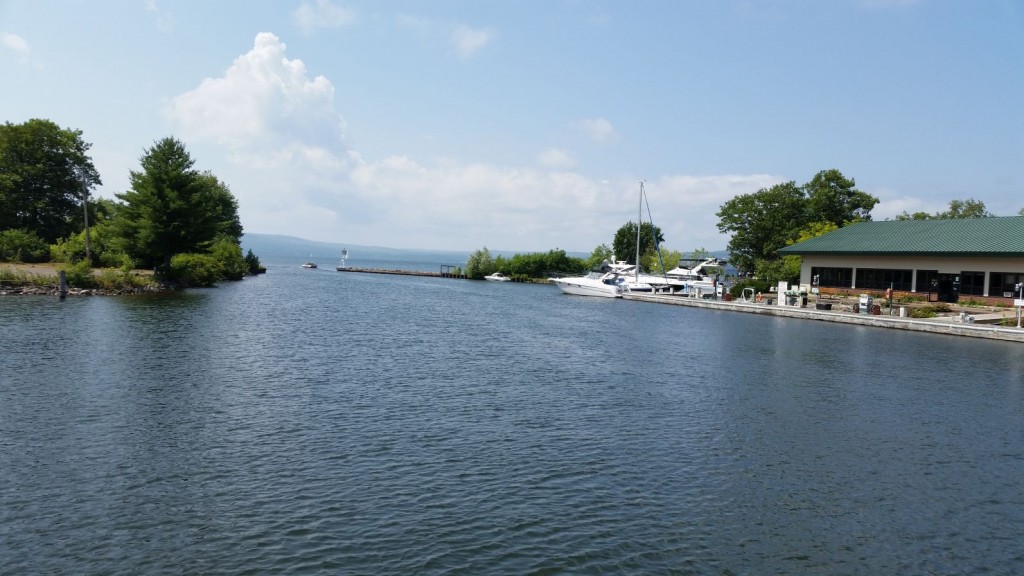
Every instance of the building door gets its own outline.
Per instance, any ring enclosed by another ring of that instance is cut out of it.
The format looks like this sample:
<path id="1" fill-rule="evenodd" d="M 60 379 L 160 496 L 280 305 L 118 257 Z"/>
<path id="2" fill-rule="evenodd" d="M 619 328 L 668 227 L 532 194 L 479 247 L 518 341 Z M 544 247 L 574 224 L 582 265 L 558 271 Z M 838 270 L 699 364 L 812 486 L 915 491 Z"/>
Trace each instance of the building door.
<path id="1" fill-rule="evenodd" d="M 959 300 L 959 287 L 960 279 L 958 274 L 949 274 L 939 273 L 937 280 L 933 285 L 933 291 L 937 292 L 938 300 L 942 302 L 955 303 Z"/>

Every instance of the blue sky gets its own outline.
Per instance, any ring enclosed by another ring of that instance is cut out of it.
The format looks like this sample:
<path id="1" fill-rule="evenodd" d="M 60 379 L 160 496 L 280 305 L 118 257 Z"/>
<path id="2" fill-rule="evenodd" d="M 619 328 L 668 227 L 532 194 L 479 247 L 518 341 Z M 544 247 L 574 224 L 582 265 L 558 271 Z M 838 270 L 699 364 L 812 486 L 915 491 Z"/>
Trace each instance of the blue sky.
<path id="1" fill-rule="evenodd" d="M 238 200 L 245 231 L 299 236 L 311 240 L 402 248 L 590 251 L 636 215 L 639 181 L 644 180 L 653 218 L 674 250 L 723 249 L 729 239 L 717 232 L 715 213 L 728 199 L 785 181 L 807 182 L 820 170 L 837 168 L 881 201 L 872 214 L 878 221 L 906 211 L 940 212 L 954 199 L 976 198 L 997 215 L 1015 215 L 1024 205 L 1024 3 L 1017 0 L 776 0 L 754 1 L 448 0 L 416 1 L 0 0 L 0 121 L 18 123 L 41 117 L 82 132 L 104 183 L 100 197 L 124 191 L 146 148 L 167 135 L 183 140 L 201 170 L 209 170 L 227 183 Z"/>

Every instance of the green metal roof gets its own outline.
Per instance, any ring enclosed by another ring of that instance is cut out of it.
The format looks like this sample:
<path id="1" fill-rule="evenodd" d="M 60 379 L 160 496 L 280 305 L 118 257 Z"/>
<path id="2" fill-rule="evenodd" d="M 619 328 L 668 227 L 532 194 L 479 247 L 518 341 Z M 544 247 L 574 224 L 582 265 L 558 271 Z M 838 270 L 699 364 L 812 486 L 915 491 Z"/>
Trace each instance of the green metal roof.
<path id="1" fill-rule="evenodd" d="M 895 255 L 1024 257 L 1024 217 L 989 217 L 966 219 L 887 221 L 871 221 L 852 224 L 830 233 L 789 246 L 778 251 L 782 255 Z"/>

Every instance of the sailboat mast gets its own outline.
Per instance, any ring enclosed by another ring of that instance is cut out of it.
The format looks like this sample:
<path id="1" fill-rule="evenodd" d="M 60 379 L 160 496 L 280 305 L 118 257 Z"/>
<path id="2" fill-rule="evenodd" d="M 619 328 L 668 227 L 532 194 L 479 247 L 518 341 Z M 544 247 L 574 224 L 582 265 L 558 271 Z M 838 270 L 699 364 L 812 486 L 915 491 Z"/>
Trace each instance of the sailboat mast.
<path id="1" fill-rule="evenodd" d="M 640 181 L 640 191 L 638 207 L 638 218 L 637 229 L 636 246 L 635 269 L 635 280 L 638 281 L 640 266 L 640 243 L 642 224 L 642 213 L 644 189 L 643 185 L 643 181 Z"/>

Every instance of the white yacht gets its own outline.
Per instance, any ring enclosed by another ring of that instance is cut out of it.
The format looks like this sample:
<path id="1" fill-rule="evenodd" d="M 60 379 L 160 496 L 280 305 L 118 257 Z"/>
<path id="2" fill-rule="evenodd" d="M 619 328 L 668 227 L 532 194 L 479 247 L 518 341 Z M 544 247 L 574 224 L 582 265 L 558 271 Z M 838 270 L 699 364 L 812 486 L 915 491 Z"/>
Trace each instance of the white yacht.
<path id="1" fill-rule="evenodd" d="M 550 278 L 551 282 L 557 285 L 563 293 L 577 295 L 616 298 L 620 298 L 627 291 L 624 278 L 609 268 L 602 266 L 602 268 L 591 272 L 585 276 L 557 278 Z"/>
<path id="2" fill-rule="evenodd" d="M 629 292 L 651 293 L 664 290 L 668 290 L 669 282 L 666 277 L 659 277 L 637 271 L 637 267 L 624 261 L 617 261 L 609 265 L 612 270 L 620 275 L 623 279 L 623 283 Z"/>
<path id="3" fill-rule="evenodd" d="M 493 274 L 487 275 L 483 278 L 486 280 L 491 281 L 503 282 L 507 282 L 512 279 L 506 276 L 505 276 L 500 272 L 494 272 Z"/>
<path id="4" fill-rule="evenodd" d="M 724 266 L 725 262 L 715 257 L 709 257 L 699 262 L 691 268 L 680 265 L 666 272 L 666 277 L 672 290 L 693 296 L 701 297 L 715 293 L 716 283 L 714 279 L 704 273 L 705 269 Z"/>

